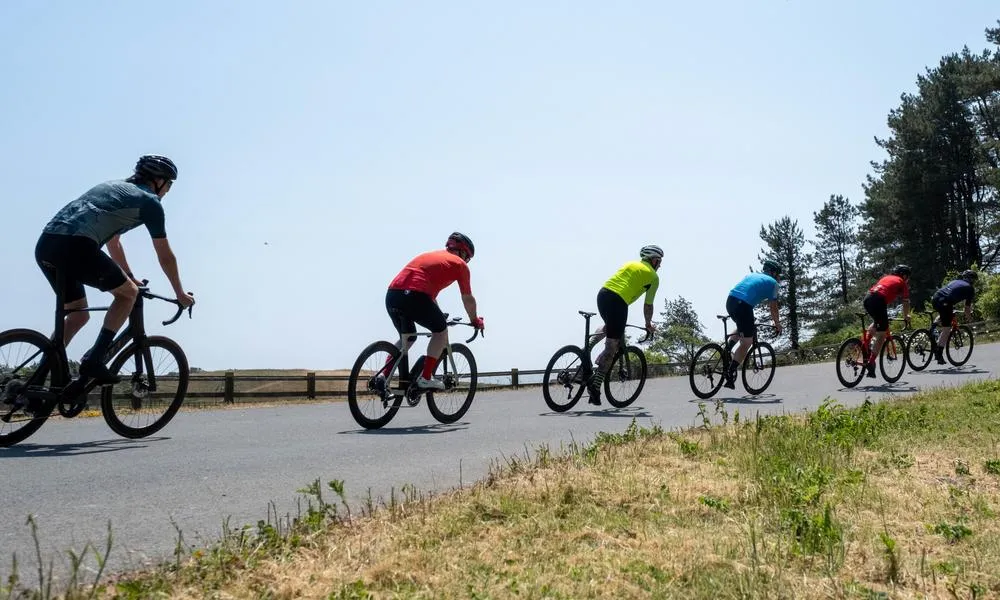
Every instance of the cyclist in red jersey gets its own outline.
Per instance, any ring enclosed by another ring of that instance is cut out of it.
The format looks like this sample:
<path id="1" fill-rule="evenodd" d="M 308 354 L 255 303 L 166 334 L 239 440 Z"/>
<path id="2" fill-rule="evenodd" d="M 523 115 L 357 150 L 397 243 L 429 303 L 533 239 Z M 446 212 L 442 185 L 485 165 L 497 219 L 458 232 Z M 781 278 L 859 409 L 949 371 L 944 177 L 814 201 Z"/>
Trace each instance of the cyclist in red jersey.
<path id="1" fill-rule="evenodd" d="M 889 274 L 884 276 L 874 285 L 870 288 L 864 299 L 864 307 L 866 311 L 872 318 L 873 322 L 868 329 L 870 336 L 874 335 L 875 344 L 867 365 L 867 377 L 875 378 L 875 362 L 885 341 L 885 337 L 889 327 L 888 306 L 901 297 L 904 323 L 909 326 L 909 295 L 908 280 L 911 274 L 910 266 L 900 264 L 893 268 Z"/>
<path id="2" fill-rule="evenodd" d="M 427 252 L 419 255 L 409 262 L 390 283 L 385 300 L 387 310 L 395 328 L 401 334 L 416 332 L 414 323 L 419 324 L 432 332 L 422 370 L 415 383 L 419 389 L 444 390 L 444 382 L 433 379 L 434 370 L 448 340 L 446 318 L 437 304 L 436 297 L 440 291 L 457 281 L 463 303 L 471 323 L 479 330 L 484 330 L 484 320 L 477 315 L 477 305 L 471 290 L 470 273 L 467 264 L 474 255 L 474 246 L 471 240 L 462 233 L 454 232 L 448 238 L 445 249 Z M 400 373 L 402 382 L 410 378 L 407 357 L 409 346 L 417 337 L 405 337 L 405 345 L 401 349 L 404 358 L 400 363 Z"/>

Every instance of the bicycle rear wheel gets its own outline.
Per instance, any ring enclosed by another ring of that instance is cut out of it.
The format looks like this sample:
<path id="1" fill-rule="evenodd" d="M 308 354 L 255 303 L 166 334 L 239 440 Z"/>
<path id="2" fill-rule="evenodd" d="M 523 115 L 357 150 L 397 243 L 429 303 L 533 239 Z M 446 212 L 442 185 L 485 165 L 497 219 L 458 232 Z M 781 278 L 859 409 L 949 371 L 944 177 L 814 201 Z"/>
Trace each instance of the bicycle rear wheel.
<path id="1" fill-rule="evenodd" d="M 476 361 L 470 349 L 461 343 L 451 344 L 452 357 L 455 363 L 453 367 L 448 358 L 447 349 L 442 355 L 435 369 L 435 376 L 442 379 L 445 384 L 445 390 L 428 391 L 426 395 L 429 410 L 434 418 L 442 423 L 448 424 L 456 422 L 469 410 L 477 389 L 478 377 Z"/>
<path id="2" fill-rule="evenodd" d="M 879 359 L 881 372 L 886 381 L 890 383 L 894 383 L 900 379 L 904 372 L 907 361 L 906 358 L 906 349 L 904 340 L 894 337 L 885 341 L 881 350 Z"/>
<path id="3" fill-rule="evenodd" d="M 133 342 L 116 356 L 108 370 L 121 376 L 121 382 L 112 386 L 104 386 L 101 390 L 101 406 L 104 419 L 112 430 L 123 437 L 135 439 L 149 436 L 165 427 L 177 413 L 183 402 L 188 388 L 190 372 L 187 358 L 180 346 L 168 337 L 150 336 L 143 342 Z"/>
<path id="4" fill-rule="evenodd" d="M 766 342 L 757 342 L 752 346 L 743 362 L 742 371 L 742 377 L 744 388 L 752 395 L 757 395 L 764 392 L 773 379 L 776 367 L 775 353 L 772 346 Z"/>
<path id="5" fill-rule="evenodd" d="M 952 330 L 946 350 L 948 360 L 952 365 L 957 367 L 965 364 L 971 358 L 971 354 L 974 346 L 974 337 L 971 328 L 965 325 L 962 325 Z"/>
<path id="6" fill-rule="evenodd" d="M 906 356 L 907 362 L 914 371 L 922 371 L 929 365 L 934 353 L 935 340 L 933 340 L 929 329 L 921 329 L 913 332 L 909 337 L 906 343 L 907 349 Z"/>
<path id="7" fill-rule="evenodd" d="M 689 380 L 692 390 L 696 396 L 702 399 L 707 399 L 717 393 L 724 383 L 725 375 L 724 349 L 718 343 L 709 343 L 698 350 L 693 359 L 689 371 Z"/>
<path id="8" fill-rule="evenodd" d="M 48 338 L 36 331 L 25 329 L 16 329 L 0 333 L 0 447 L 8 447 L 27 439 L 41 427 L 50 415 L 55 406 L 55 394 L 48 400 L 27 397 L 28 387 L 59 388 L 63 385 L 62 376 L 65 372 L 61 357 Z"/>
<path id="9" fill-rule="evenodd" d="M 383 378 L 380 383 L 378 376 L 383 373 L 388 365 L 393 365 L 400 355 L 400 350 L 393 344 L 386 341 L 379 341 L 371 344 L 362 351 L 352 368 L 349 380 L 347 393 L 350 412 L 357 423 L 367 429 L 378 429 L 387 424 L 399 410 L 405 391 L 394 395 L 389 388 L 387 380 Z"/>
<path id="10" fill-rule="evenodd" d="M 572 345 L 568 345 L 559 349 L 552 357 L 546 367 L 543 377 L 542 387 L 543 397 L 548 407 L 555 412 L 565 412 L 574 406 L 582 396 L 591 373 L 590 361 L 580 348 Z"/>
<path id="11" fill-rule="evenodd" d="M 839 349 L 837 354 L 836 371 L 841 384 L 848 388 L 852 388 L 856 386 L 865 375 L 865 370 L 866 366 L 863 348 L 861 341 L 856 338 L 851 338 L 843 342 Z"/>
<path id="12" fill-rule="evenodd" d="M 623 408 L 628 406 L 637 399 L 644 387 L 647 375 L 647 365 L 644 353 L 637 346 L 628 346 L 624 350 L 620 350 L 613 361 L 604 381 L 604 391 L 609 404 L 617 408 Z"/>

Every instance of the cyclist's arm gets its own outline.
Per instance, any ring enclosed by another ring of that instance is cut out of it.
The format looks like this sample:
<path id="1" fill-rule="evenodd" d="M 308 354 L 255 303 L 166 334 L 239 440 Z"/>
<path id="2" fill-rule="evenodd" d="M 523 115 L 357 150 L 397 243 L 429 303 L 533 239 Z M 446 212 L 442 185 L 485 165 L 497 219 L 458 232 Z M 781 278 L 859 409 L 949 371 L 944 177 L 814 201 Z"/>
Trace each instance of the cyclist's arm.
<path id="1" fill-rule="evenodd" d="M 903 317 L 904 321 L 909 321 L 910 303 L 908 297 L 902 301 L 902 305 Z"/>
<path id="2" fill-rule="evenodd" d="M 469 317 L 470 323 L 476 323 L 478 319 L 477 308 L 477 303 L 475 297 L 471 294 L 462 294 L 461 299 Z"/>
<path id="3" fill-rule="evenodd" d="M 645 294 L 644 315 L 647 329 L 651 327 L 654 307 L 655 296 L 657 292 L 659 283 L 659 277 L 654 274 L 654 277 L 649 286 Z"/>
<path id="4" fill-rule="evenodd" d="M 185 294 L 183 287 L 180 280 L 176 257 L 173 252 L 166 237 L 154 238 L 152 241 L 160 265 L 164 273 L 167 277 L 176 295 L 180 296 Z"/>
<path id="5" fill-rule="evenodd" d="M 654 304 L 644 304 L 643 310 L 644 314 L 646 327 L 648 328 L 652 326 L 652 321 L 654 309 Z"/>
<path id="6" fill-rule="evenodd" d="M 777 300 L 770 300 L 769 303 L 770 315 L 774 325 L 776 328 L 780 328 L 780 320 L 778 304 Z"/>
<path id="7" fill-rule="evenodd" d="M 115 234 L 107 243 L 108 254 L 130 279 L 133 279 L 133 275 L 124 253 L 124 250 L 120 240 L 120 235 Z"/>

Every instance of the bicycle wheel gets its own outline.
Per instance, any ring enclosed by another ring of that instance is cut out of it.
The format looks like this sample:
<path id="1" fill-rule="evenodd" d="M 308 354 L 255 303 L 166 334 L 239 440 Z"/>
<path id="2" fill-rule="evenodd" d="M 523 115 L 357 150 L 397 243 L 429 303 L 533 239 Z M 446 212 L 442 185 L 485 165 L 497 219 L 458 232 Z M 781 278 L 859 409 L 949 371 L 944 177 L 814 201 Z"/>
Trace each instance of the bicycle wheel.
<path id="1" fill-rule="evenodd" d="M 371 344 L 362 351 L 352 368 L 347 391 L 349 409 L 356 422 L 366 429 L 378 429 L 387 424 L 397 414 L 403 399 L 403 392 L 394 395 L 387 387 L 384 379 L 380 385 L 376 376 L 390 364 L 394 364 L 400 354 L 400 350 L 393 344 L 386 341 L 379 341 Z"/>
<path id="2" fill-rule="evenodd" d="M 907 361 L 906 358 L 906 349 L 905 340 L 894 337 L 886 340 L 880 352 L 879 360 L 881 373 L 886 381 L 890 383 L 894 383 L 900 379 L 904 372 Z"/>
<path id="3" fill-rule="evenodd" d="M 841 384 L 848 388 L 854 388 L 861 380 L 865 374 L 865 360 L 863 348 L 861 341 L 856 338 L 851 338 L 843 342 L 838 351 L 837 355 L 836 372 Z"/>
<path id="4" fill-rule="evenodd" d="M 742 379 L 744 387 L 751 395 L 761 394 L 769 385 L 773 379 L 776 367 L 776 356 L 773 348 L 768 342 L 757 342 L 752 346 L 743 362 L 742 371 Z"/>
<path id="5" fill-rule="evenodd" d="M 965 364 L 970 359 L 974 344 L 974 337 L 971 328 L 965 325 L 960 325 L 959 327 L 952 330 L 946 350 L 948 360 L 952 365 L 957 367 Z"/>
<path id="6" fill-rule="evenodd" d="M 118 354 L 112 362 L 108 370 L 121 376 L 121 382 L 112 386 L 104 386 L 101 390 L 101 406 L 104 419 L 113 431 L 123 437 L 133 439 L 146 437 L 160 430 L 170 422 L 182 405 L 187 391 L 190 373 L 187 358 L 180 346 L 168 337 L 151 336 L 142 341 L 132 343 Z"/>
<path id="7" fill-rule="evenodd" d="M 567 345 L 557 351 L 548 362 L 543 377 L 542 387 L 543 397 L 549 408 L 555 412 L 564 412 L 570 409 L 578 402 L 586 388 L 586 383 L 590 376 L 591 367 L 589 359 L 580 348 L 572 345 Z"/>
<path id="8" fill-rule="evenodd" d="M 619 350 L 604 380 L 604 391 L 609 404 L 617 408 L 623 408 L 628 406 L 638 398 L 644 386 L 647 375 L 647 365 L 644 353 L 637 346 L 628 346 L 623 350 Z"/>
<path id="9" fill-rule="evenodd" d="M 55 406 L 55 393 L 51 399 L 43 400 L 35 398 L 29 399 L 25 393 L 28 387 L 60 388 L 63 384 L 62 376 L 65 372 L 61 357 L 48 338 L 36 331 L 24 329 L 16 329 L 0 333 L 0 447 L 9 447 L 26 439 L 38 430 L 48 418 Z"/>
<path id="10" fill-rule="evenodd" d="M 929 365 L 934 355 L 935 340 L 933 340 L 930 329 L 921 329 L 915 331 L 911 334 L 906 342 L 906 358 L 907 362 L 914 371 L 922 371 Z"/>
<path id="11" fill-rule="evenodd" d="M 435 376 L 443 380 L 445 384 L 445 390 L 428 391 L 426 395 L 428 407 L 433 417 L 440 422 L 448 424 L 456 422 L 469 410 L 477 389 L 478 375 L 476 361 L 470 349 L 461 343 L 451 344 L 452 358 L 456 364 L 452 365 L 445 350 L 435 369 Z"/>
<path id="12" fill-rule="evenodd" d="M 725 376 L 725 361 L 722 346 L 716 343 L 709 343 L 698 350 L 693 359 L 689 371 L 689 380 L 692 390 L 696 396 L 702 399 L 709 398 L 719 391 L 724 382 Z"/>

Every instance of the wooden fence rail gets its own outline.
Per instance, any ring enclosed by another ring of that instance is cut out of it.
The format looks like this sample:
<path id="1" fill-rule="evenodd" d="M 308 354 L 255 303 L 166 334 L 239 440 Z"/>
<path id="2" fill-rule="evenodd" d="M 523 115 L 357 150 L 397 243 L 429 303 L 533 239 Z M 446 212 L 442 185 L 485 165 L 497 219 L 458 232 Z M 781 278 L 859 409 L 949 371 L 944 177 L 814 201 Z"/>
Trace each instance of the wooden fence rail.
<path id="1" fill-rule="evenodd" d="M 232 404 L 238 399 L 312 399 L 346 397 L 349 375 L 318 375 L 314 372 L 309 372 L 304 375 L 237 375 L 231 370 L 222 375 L 191 375 L 186 397 L 194 399 L 221 399 L 223 403 Z M 544 369 L 526 370 L 514 368 L 507 371 L 479 372 L 479 389 L 517 389 L 527 386 L 539 385 Z M 833 358 L 840 343 L 823 346 L 783 350 L 776 353 L 779 366 Z M 648 377 L 658 377 L 687 375 L 689 362 L 648 363 Z M 1000 322 L 977 322 L 970 324 L 977 335 L 990 335 L 1000 333 Z M 282 389 L 243 389 L 254 385 L 261 387 L 278 387 Z"/>

